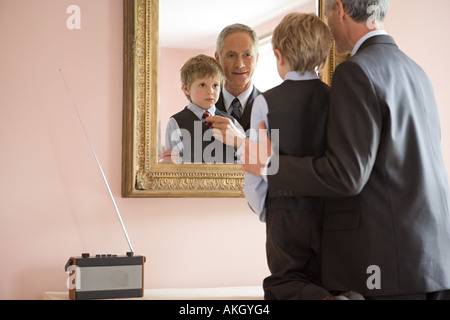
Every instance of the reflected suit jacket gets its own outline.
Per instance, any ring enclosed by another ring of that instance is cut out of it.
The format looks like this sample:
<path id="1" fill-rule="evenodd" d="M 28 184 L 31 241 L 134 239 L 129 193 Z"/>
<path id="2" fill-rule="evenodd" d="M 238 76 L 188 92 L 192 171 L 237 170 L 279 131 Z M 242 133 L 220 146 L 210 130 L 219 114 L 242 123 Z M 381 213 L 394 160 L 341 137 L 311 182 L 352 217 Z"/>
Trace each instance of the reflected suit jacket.
<path id="1" fill-rule="evenodd" d="M 244 109 L 243 115 L 242 116 L 240 120 L 238 121 L 246 132 L 250 127 L 251 112 L 254 100 L 261 92 L 255 87 L 253 87 L 253 90 L 250 96 Z M 224 104 L 224 101 L 223 94 L 221 91 L 219 98 L 219 99 L 216 104 L 216 108 L 223 112 L 227 113 L 227 110 Z"/>
<path id="2" fill-rule="evenodd" d="M 385 34 L 367 39 L 355 55 L 339 65 L 334 74 L 330 95 L 330 105 L 327 129 L 327 150 L 323 156 L 316 158 L 299 158 L 280 156 L 278 173 L 268 177 L 269 187 L 269 196 L 319 196 L 328 197 L 325 207 L 322 246 L 322 261 L 323 285 L 330 290 L 355 290 L 366 296 L 384 296 L 432 292 L 450 288 L 450 230 L 448 180 L 441 153 L 440 142 L 440 123 L 432 86 L 427 76 L 419 66 L 398 49 L 393 39 Z"/>

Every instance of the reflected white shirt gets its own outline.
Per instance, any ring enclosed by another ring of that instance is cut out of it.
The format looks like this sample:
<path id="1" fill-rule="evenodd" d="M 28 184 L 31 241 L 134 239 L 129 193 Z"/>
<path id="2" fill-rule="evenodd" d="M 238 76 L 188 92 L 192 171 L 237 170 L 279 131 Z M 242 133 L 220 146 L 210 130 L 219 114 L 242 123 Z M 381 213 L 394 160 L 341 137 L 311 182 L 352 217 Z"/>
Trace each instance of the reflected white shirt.
<path id="1" fill-rule="evenodd" d="M 244 112 L 246 106 L 254 87 L 253 83 L 249 88 L 236 97 L 235 97 L 230 93 L 226 90 L 225 86 L 223 87 L 222 92 L 224 100 L 225 110 L 226 108 L 227 112 L 230 116 L 232 111 L 231 104 L 235 98 L 238 98 L 241 104 L 242 108 L 242 112 Z"/>

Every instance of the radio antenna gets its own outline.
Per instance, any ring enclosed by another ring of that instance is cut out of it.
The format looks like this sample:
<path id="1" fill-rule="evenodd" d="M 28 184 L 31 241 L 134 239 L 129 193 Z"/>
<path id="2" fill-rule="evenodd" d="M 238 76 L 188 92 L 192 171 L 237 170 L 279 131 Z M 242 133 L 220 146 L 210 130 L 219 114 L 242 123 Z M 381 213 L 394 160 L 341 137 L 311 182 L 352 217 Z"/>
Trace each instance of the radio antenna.
<path id="1" fill-rule="evenodd" d="M 61 69 L 59 69 L 66 88 L 72 103 L 82 127 L 88 141 L 90 147 L 94 156 L 101 173 L 114 206 L 116 212 L 120 222 L 127 241 L 132 254 L 135 254 L 132 246 L 127 232 L 123 221 L 117 205 L 104 172 L 98 158 L 92 143 L 90 139 L 79 112 L 77 108 L 71 93 Z"/>

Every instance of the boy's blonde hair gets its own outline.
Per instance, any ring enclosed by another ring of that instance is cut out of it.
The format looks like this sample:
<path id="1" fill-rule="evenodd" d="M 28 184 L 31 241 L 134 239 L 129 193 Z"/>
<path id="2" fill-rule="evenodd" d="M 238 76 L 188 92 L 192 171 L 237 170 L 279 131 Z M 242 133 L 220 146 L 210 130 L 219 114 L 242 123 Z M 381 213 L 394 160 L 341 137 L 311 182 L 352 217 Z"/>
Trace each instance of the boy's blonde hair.
<path id="1" fill-rule="evenodd" d="M 284 17 L 284 18 L 276 28 L 273 33 L 272 42 L 273 49 L 279 49 L 288 63 L 293 71 L 299 71 L 303 74 L 307 71 L 314 71 L 317 66 L 320 72 L 325 64 L 331 48 L 332 40 L 332 36 L 329 28 L 320 18 L 313 14 L 291 13 Z"/>
<path id="2" fill-rule="evenodd" d="M 221 88 L 222 88 L 224 80 L 224 74 L 222 69 L 219 63 L 212 57 L 201 54 L 187 60 L 183 66 L 180 71 L 181 77 L 181 83 L 189 88 L 196 79 L 203 78 L 211 77 L 213 78 L 217 77 L 219 79 Z M 188 95 L 185 96 L 192 102 L 191 97 Z"/>

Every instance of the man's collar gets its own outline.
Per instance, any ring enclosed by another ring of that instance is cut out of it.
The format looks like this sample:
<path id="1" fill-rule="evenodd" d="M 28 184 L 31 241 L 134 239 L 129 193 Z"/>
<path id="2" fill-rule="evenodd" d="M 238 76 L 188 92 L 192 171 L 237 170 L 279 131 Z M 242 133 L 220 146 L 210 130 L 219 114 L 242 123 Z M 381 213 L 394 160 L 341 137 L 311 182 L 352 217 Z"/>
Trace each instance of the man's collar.
<path id="1" fill-rule="evenodd" d="M 232 102 L 235 98 L 238 98 L 242 106 L 244 109 L 250 96 L 254 88 L 254 84 L 251 84 L 248 89 L 243 92 L 238 96 L 236 97 L 227 91 L 224 85 L 222 92 L 223 94 L 225 110 L 229 109 Z"/>
<path id="2" fill-rule="evenodd" d="M 352 51 L 352 56 L 355 55 L 363 43 L 370 38 L 375 36 L 382 35 L 386 35 L 388 34 L 385 30 L 381 29 L 377 30 L 375 30 L 368 33 L 361 37 L 355 45 Z"/>

